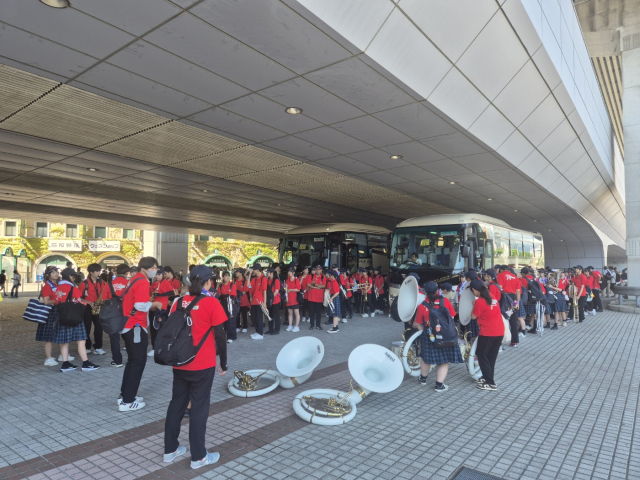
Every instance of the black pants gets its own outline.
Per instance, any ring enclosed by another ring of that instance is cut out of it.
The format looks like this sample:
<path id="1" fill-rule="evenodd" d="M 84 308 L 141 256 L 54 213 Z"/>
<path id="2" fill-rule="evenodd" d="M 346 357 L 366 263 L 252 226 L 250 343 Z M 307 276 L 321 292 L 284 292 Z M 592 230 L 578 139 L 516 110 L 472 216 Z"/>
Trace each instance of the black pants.
<path id="1" fill-rule="evenodd" d="M 89 351 L 92 346 L 90 334 L 92 323 L 94 327 L 94 338 L 93 347 L 96 349 L 101 349 L 103 345 L 103 330 L 101 325 L 99 321 L 98 315 L 93 315 L 91 306 L 87 304 L 85 308 L 84 317 L 84 324 L 87 336 L 86 342 L 85 342 L 87 351 Z"/>
<path id="2" fill-rule="evenodd" d="M 310 318 L 310 309 L 308 300 L 305 299 L 300 306 L 300 313 L 301 319 L 304 318 Z"/>
<path id="3" fill-rule="evenodd" d="M 345 318 L 352 319 L 353 314 L 352 307 L 351 298 L 345 298 L 345 297 L 341 295 L 341 305 L 342 317 Z"/>
<path id="4" fill-rule="evenodd" d="M 247 329 L 248 327 L 248 315 L 250 308 L 249 306 L 241 306 L 240 309 L 240 313 L 242 320 L 242 324 L 241 328 L 243 329 Z"/>
<path id="5" fill-rule="evenodd" d="M 236 323 L 236 316 L 238 308 L 236 304 L 232 301 L 232 308 L 230 312 L 228 306 L 228 301 L 224 299 L 220 301 L 224 311 L 227 316 L 227 320 L 223 324 L 227 340 L 237 340 Z"/>
<path id="6" fill-rule="evenodd" d="M 366 302 L 363 294 L 361 297 L 361 308 L 360 312 L 362 312 L 362 314 L 370 313 L 374 313 L 375 311 L 375 305 L 374 307 L 375 298 L 374 294 L 367 294 Z M 369 312 L 366 312 L 368 308 Z"/>
<path id="7" fill-rule="evenodd" d="M 579 319 L 580 323 L 581 322 L 585 319 L 585 310 L 586 296 L 581 296 L 578 301 Z"/>
<path id="8" fill-rule="evenodd" d="M 323 302 L 318 302 L 308 301 L 310 314 L 310 326 L 312 327 L 316 326 L 320 326 L 322 312 L 323 310 Z"/>
<path id="9" fill-rule="evenodd" d="M 600 295 L 600 290 L 596 289 L 593 290 L 594 298 L 593 303 L 595 307 L 596 311 L 601 312 L 603 311 L 603 308 Z"/>
<path id="10" fill-rule="evenodd" d="M 18 298 L 19 285 L 13 285 L 11 290 L 10 295 L 12 297 Z M 15 291 L 15 295 L 14 293 Z"/>
<path id="11" fill-rule="evenodd" d="M 209 415 L 211 390 L 215 372 L 215 366 L 209 369 L 190 371 L 173 369 L 173 386 L 172 399 L 168 407 L 165 424 L 165 454 L 176 452 L 179 445 L 178 439 L 180 432 L 182 418 L 190 400 L 191 406 L 189 418 L 189 441 L 192 461 L 201 461 L 207 454 L 205 443 L 206 424 Z"/>
<path id="12" fill-rule="evenodd" d="M 269 314 L 272 319 L 268 322 L 269 332 L 279 332 L 281 323 L 280 312 L 280 303 L 278 303 L 269 308 Z"/>
<path id="13" fill-rule="evenodd" d="M 355 303 L 355 310 L 357 314 L 361 312 L 362 295 L 359 290 L 358 292 L 353 292 L 353 296 Z"/>
<path id="14" fill-rule="evenodd" d="M 115 333 L 110 335 L 109 334 L 111 348 L 112 360 L 118 364 L 122 364 L 123 359 L 120 347 L 120 333 Z"/>
<path id="15" fill-rule="evenodd" d="M 121 393 L 124 403 L 130 403 L 134 402 L 146 364 L 147 358 L 148 336 L 144 329 L 140 329 L 140 343 L 134 343 L 134 328 L 121 335 L 127 351 L 128 359 L 124 369 L 123 378 L 121 386 Z"/>
<path id="16" fill-rule="evenodd" d="M 519 344 L 519 332 L 520 328 L 519 326 L 518 315 L 519 309 L 514 308 L 513 312 L 509 319 L 509 326 L 511 333 L 511 344 Z M 508 293 L 507 294 L 512 300 L 516 301 L 517 297 L 516 294 Z"/>
<path id="17" fill-rule="evenodd" d="M 252 321 L 256 331 L 259 335 L 263 335 L 264 331 L 263 330 L 263 313 L 260 305 L 251 305 L 251 315 Z"/>
<path id="18" fill-rule="evenodd" d="M 485 336 L 479 335 L 476 351 L 478 362 L 482 375 L 486 382 L 492 385 L 495 385 L 494 376 L 495 363 L 497 358 L 503 337 L 504 336 Z"/>

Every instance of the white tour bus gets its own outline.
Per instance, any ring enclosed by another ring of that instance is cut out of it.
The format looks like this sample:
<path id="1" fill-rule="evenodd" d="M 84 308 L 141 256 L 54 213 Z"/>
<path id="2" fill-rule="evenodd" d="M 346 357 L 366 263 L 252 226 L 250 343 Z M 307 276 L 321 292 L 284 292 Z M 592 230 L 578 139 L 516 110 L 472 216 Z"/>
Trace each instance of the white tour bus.
<path id="1" fill-rule="evenodd" d="M 319 263 L 326 267 L 336 264 L 341 268 L 348 268 L 351 272 L 360 267 L 382 267 L 383 273 L 388 273 L 389 264 L 388 247 L 391 231 L 380 226 L 351 223 L 326 223 L 297 228 L 286 232 L 280 241 L 279 250 L 279 261 L 285 263 L 297 262 L 301 266 L 308 266 Z"/>
<path id="2" fill-rule="evenodd" d="M 541 234 L 512 228 L 502 220 L 479 214 L 446 214 L 418 217 L 406 220 L 398 224 L 394 232 L 390 254 L 390 271 L 389 280 L 390 304 L 397 295 L 404 278 L 409 273 L 416 272 L 420 278 L 420 284 L 432 280 L 438 283 L 447 281 L 455 285 L 459 282 L 459 275 L 469 268 L 487 269 L 496 264 L 505 264 L 518 269 L 524 266 L 530 266 L 536 268 L 544 267 L 544 256 L 543 239 Z"/>

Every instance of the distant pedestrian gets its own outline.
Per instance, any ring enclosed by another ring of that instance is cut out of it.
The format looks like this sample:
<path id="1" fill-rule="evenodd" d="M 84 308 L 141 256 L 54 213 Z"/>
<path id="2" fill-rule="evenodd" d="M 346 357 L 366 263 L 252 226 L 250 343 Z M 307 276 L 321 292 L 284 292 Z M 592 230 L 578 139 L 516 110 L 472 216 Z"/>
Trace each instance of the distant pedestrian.
<path id="1" fill-rule="evenodd" d="M 6 270 L 2 270 L 0 274 L 0 291 L 6 295 L 6 291 L 5 287 L 7 279 L 6 272 Z"/>
<path id="2" fill-rule="evenodd" d="M 18 298 L 19 287 L 21 286 L 21 276 L 18 272 L 17 270 L 14 270 L 12 279 L 13 283 L 13 284 L 10 295 L 11 297 Z"/>

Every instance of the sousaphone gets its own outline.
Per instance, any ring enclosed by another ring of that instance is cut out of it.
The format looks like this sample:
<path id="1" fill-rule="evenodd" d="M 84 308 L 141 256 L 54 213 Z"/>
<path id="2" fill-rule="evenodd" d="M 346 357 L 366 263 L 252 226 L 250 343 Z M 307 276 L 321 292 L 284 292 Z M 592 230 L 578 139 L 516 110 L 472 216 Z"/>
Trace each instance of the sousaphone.
<path id="1" fill-rule="evenodd" d="M 302 392 L 294 399 L 293 408 L 297 415 L 308 422 L 321 425 L 338 425 L 347 423 L 355 417 L 357 410 L 357 405 L 372 392 L 383 393 L 391 392 L 399 387 L 404 378 L 403 368 L 398 359 L 391 351 L 379 345 L 367 344 L 358 347 L 351 352 L 348 362 L 348 367 L 353 379 L 357 382 L 355 386 L 352 380 L 350 390 L 346 392 L 329 389 L 315 389 Z"/>
<path id="2" fill-rule="evenodd" d="M 289 342 L 282 348 L 277 357 L 276 362 L 276 366 L 280 376 L 280 387 L 287 389 L 294 388 L 307 380 L 323 358 L 324 354 L 324 345 L 320 340 L 314 337 L 299 337 Z"/>
<path id="3" fill-rule="evenodd" d="M 400 288 L 397 299 L 397 307 L 398 317 L 405 322 L 409 322 L 413 317 L 418 306 L 425 300 L 426 296 L 420 291 L 417 280 L 412 276 L 407 276 L 404 280 Z"/>
<path id="4" fill-rule="evenodd" d="M 460 296 L 458 313 L 460 322 L 463 325 L 468 325 L 471 319 L 471 316 L 476 299 L 476 297 L 468 286 L 463 289 L 463 290 Z"/>

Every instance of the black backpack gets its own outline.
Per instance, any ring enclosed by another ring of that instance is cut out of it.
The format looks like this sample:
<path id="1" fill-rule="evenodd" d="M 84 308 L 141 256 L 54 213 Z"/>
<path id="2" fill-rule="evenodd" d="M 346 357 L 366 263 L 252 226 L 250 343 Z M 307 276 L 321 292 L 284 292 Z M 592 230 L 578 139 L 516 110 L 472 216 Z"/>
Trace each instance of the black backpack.
<path id="1" fill-rule="evenodd" d="M 59 323 L 61 326 L 74 327 L 82 323 L 84 319 L 85 305 L 81 303 L 77 303 L 72 301 L 73 300 L 72 295 L 74 287 L 71 287 L 66 299 L 65 301 L 58 304 L 59 319 Z"/>
<path id="2" fill-rule="evenodd" d="M 444 306 L 444 297 L 438 295 L 432 299 L 435 300 L 439 299 L 439 304 L 436 308 L 435 303 L 423 302 L 423 304 L 429 311 L 429 321 L 431 332 L 435 338 L 433 345 L 436 348 L 458 347 L 458 331 L 448 309 Z"/>
<path id="3" fill-rule="evenodd" d="M 527 304 L 534 304 L 538 302 L 538 301 L 542 301 L 546 298 L 543 292 L 542 287 L 538 281 L 532 280 L 527 279 L 528 285 L 528 299 Z"/>
<path id="4" fill-rule="evenodd" d="M 514 305 L 513 300 L 509 295 L 505 293 L 500 288 L 501 292 L 501 297 L 499 303 L 500 310 L 504 318 L 509 318 L 508 311 L 514 309 Z M 500 289 L 499 285 L 498 286 Z"/>
<path id="5" fill-rule="evenodd" d="M 121 296 L 116 296 L 111 279 L 107 282 L 111 292 L 112 296 L 110 299 L 105 300 L 100 309 L 99 314 L 99 321 L 105 333 L 109 335 L 121 332 L 124 328 L 129 317 L 135 313 L 133 309 L 126 317 L 123 312 L 123 299 L 125 295 L 134 284 L 142 278 L 137 278 L 129 284 Z"/>
<path id="6" fill-rule="evenodd" d="M 200 295 L 193 299 L 187 308 L 183 310 L 182 303 L 183 296 L 177 299 L 176 308 L 161 325 L 155 341 L 154 356 L 154 362 L 161 365 L 174 366 L 182 366 L 187 364 L 194 360 L 200 349 L 211 332 L 213 326 L 204 334 L 198 345 L 194 345 L 192 333 L 190 312 L 205 295 Z"/>

